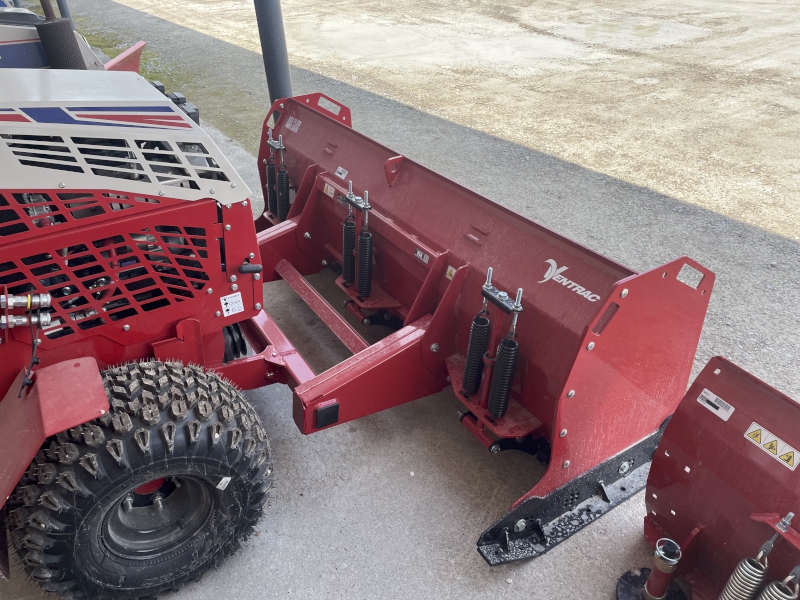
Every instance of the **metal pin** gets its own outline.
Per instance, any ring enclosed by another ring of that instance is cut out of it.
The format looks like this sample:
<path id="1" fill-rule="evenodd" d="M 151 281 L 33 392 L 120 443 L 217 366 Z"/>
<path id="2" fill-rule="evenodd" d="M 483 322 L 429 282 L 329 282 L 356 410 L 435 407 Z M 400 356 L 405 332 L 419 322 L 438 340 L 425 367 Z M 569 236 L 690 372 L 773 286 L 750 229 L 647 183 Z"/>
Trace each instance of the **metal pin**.
<path id="1" fill-rule="evenodd" d="M 284 162 L 284 148 L 283 144 L 282 135 L 279 135 L 280 155 L 281 164 L 285 163 Z"/>
<path id="2" fill-rule="evenodd" d="M 493 268 L 489 267 L 487 271 L 487 276 L 485 284 L 483 286 L 483 290 L 489 290 L 492 286 L 492 282 Z M 486 296 L 483 297 L 482 312 L 487 313 L 488 304 L 488 300 Z"/>
<path id="3" fill-rule="evenodd" d="M 513 309 L 513 315 L 510 333 L 512 336 L 516 336 L 516 330 L 518 318 L 519 315 L 522 310 L 521 299 L 522 301 L 523 288 L 518 288 L 515 303 Z"/>
<path id="4" fill-rule="evenodd" d="M 795 515 L 793 512 L 789 512 L 786 516 L 782 518 L 780 522 L 777 524 L 777 528 L 783 532 L 785 532 L 788 530 Z"/>
<path id="5" fill-rule="evenodd" d="M 368 220 L 369 210 L 371 207 L 369 204 L 368 194 L 368 190 L 364 190 L 364 207 L 363 214 L 364 212 L 362 232 L 369 229 Z"/>
<path id="6" fill-rule="evenodd" d="M 348 200 L 352 201 L 354 198 L 352 180 L 348 181 L 348 191 L 347 196 Z M 348 203 L 348 217 L 353 217 L 353 206 L 352 202 L 349 202 Z"/>

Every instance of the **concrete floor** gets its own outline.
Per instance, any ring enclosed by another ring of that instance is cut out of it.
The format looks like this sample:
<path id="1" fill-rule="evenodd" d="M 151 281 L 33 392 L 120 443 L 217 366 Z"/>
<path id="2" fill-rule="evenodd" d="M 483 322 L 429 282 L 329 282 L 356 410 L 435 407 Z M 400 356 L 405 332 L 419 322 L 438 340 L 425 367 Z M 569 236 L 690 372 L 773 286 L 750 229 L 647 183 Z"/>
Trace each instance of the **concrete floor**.
<path id="1" fill-rule="evenodd" d="M 790 87 L 799 59 L 791 6 L 778 3 L 655 2 L 633 14 L 613 2 L 491 3 L 413 3 L 403 16 L 385 2 L 343 2 L 332 5 L 296 0 L 285 3 L 296 93 L 323 91 L 352 108 L 356 129 L 528 217 L 640 271 L 687 253 L 718 274 L 694 373 L 713 355 L 725 355 L 790 396 L 800 399 L 800 322 L 798 187 L 796 87 Z M 250 393 L 270 433 L 276 462 L 276 488 L 259 534 L 219 570 L 178 594 L 189 599 L 332 598 L 461 598 L 611 599 L 617 577 L 629 568 L 648 564 L 649 551 L 641 536 L 644 505 L 641 494 L 537 560 L 489 569 L 474 549 L 478 535 L 541 476 L 541 466 L 525 454 L 486 452 L 456 420 L 457 403 L 449 391 L 309 437 L 300 436 L 292 421 L 289 389 L 273 386 Z M 72 0 L 73 11 L 87 29 L 108 29 L 122 42 L 145 37 L 157 55 L 148 58 L 201 106 L 205 120 L 230 136 L 235 163 L 252 182 L 255 165 L 249 161 L 266 107 L 266 89 L 249 2 L 149 0 Z M 293 294 L 277 283 L 268 290 L 267 305 L 296 344 L 317 340 L 307 357 L 318 370 L 347 354 Z M 430 65 L 440 48 L 422 43 L 439 38 L 451 46 L 474 31 L 488 39 L 508 33 L 507 46 L 463 47 Z M 29 600 L 40 595 L 15 572 L 15 580 L 0 587 L 3 600 Z M 406 32 L 379 46 L 369 36 L 387 41 L 387 30 L 375 30 L 378 12 L 389 32 Z M 529 43 L 529 55 L 509 67 L 516 49 Z M 532 17 L 548 21 L 547 27 L 530 25 Z M 393 68 L 381 66 L 382 49 Z M 467 60 L 477 69 L 454 68 Z M 504 66 L 491 72 L 494 57 Z M 490 101 L 471 102 L 473 93 Z"/>

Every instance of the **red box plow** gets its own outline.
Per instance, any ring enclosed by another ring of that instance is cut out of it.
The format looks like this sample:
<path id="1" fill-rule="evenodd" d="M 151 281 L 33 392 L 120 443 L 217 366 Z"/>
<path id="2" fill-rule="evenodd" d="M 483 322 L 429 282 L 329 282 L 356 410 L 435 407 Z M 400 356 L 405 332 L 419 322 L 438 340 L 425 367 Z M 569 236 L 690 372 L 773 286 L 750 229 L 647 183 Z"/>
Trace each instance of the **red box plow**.
<path id="1" fill-rule="evenodd" d="M 543 479 L 479 539 L 479 549 L 490 565 L 538 555 L 643 487 L 661 428 L 680 401 L 687 384 L 714 280 L 713 273 L 685 257 L 640 275 L 446 179 L 351 130 L 349 110 L 319 93 L 276 102 L 266 124 L 259 159 L 269 199 L 266 213 L 259 221 L 259 246 L 266 280 L 284 278 L 354 354 L 351 358 L 315 378 L 289 346 L 281 380 L 295 384 L 294 419 L 302 432 L 311 433 L 440 391 L 450 383 L 463 406 L 462 423 L 491 452 L 514 449 L 531 452 L 550 465 Z M 342 272 L 336 282 L 347 297 L 347 309 L 363 323 L 397 323 L 397 331 L 371 346 L 303 278 L 326 265 Z M 682 268 L 695 274 L 695 282 L 683 282 Z"/>

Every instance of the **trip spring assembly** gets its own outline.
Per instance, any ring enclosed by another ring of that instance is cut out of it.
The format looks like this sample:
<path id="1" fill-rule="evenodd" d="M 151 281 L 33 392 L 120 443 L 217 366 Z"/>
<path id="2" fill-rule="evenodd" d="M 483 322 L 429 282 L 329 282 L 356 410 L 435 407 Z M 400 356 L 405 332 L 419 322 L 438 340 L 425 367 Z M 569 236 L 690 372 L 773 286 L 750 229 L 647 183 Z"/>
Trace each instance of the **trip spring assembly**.
<path id="1" fill-rule="evenodd" d="M 268 138 L 267 142 L 270 148 L 270 159 L 267 164 L 268 211 L 272 214 L 276 214 L 279 222 L 285 221 L 288 215 L 290 206 L 289 199 L 290 184 L 288 171 L 285 165 L 284 156 L 285 147 L 283 142 L 281 134 L 277 142 L 272 138 L 272 131 L 268 129 Z M 280 152 L 280 166 L 275 172 L 275 151 Z M 273 184 L 275 193 L 273 197 Z"/>
<path id="2" fill-rule="evenodd" d="M 758 597 L 758 600 L 796 600 L 800 591 L 800 583 L 797 581 L 800 576 L 800 567 L 796 567 L 783 581 L 774 581 L 769 583 L 764 589 Z"/>
<path id="3" fill-rule="evenodd" d="M 277 204 L 276 181 L 276 167 L 272 153 L 267 164 L 267 184 L 268 206 L 268 212 L 273 215 L 277 214 Z"/>
<path id="4" fill-rule="evenodd" d="M 719 600 L 753 600 L 766 579 L 768 567 L 768 555 L 771 551 L 778 536 L 776 532 L 760 549 L 756 558 L 746 557 L 738 563 L 720 595 Z M 778 526 L 788 528 L 795 514 L 789 513 L 781 521 Z M 779 595 L 763 596 L 767 592 L 766 588 L 759 598 L 770 599 L 783 598 Z M 778 594 L 774 588 L 770 593 Z M 773 582 L 778 586 L 783 585 L 778 582 Z"/>
<path id="5" fill-rule="evenodd" d="M 759 558 L 747 557 L 740 561 L 727 583 L 720 597 L 720 600 L 750 600 L 754 599 L 758 591 L 766 578 L 767 568 L 767 562 L 766 555 L 759 554 Z"/>
<path id="6" fill-rule="evenodd" d="M 350 213 L 343 223 L 342 261 L 342 275 L 345 282 L 351 284 L 355 281 L 355 259 L 354 250 L 355 252 L 356 225 L 351 207 Z"/>
<path id="7" fill-rule="evenodd" d="M 491 333 L 491 324 L 487 316 L 488 300 L 484 297 L 482 309 L 473 320 L 470 333 L 462 382 L 464 394 L 468 396 L 478 393 L 481 383 L 484 365 L 483 358 L 487 351 Z M 493 270 L 490 266 L 488 269 L 486 282 L 483 287 L 489 290 L 491 283 Z"/>
<path id="8" fill-rule="evenodd" d="M 365 190 L 364 195 L 363 222 L 363 226 L 358 239 L 358 259 L 357 282 L 357 290 L 360 297 L 369 297 L 371 290 L 371 280 L 373 252 L 373 242 L 372 235 L 368 229 L 368 217 L 370 208 L 368 198 L 368 191 Z"/>
<path id="9" fill-rule="evenodd" d="M 277 206 L 276 177 L 275 152 L 276 147 L 275 142 L 272 136 L 272 130 L 268 128 L 268 144 L 270 148 L 270 156 L 267 163 L 267 168 L 266 172 L 267 182 L 268 212 L 273 215 L 276 215 L 278 211 Z"/>
<path id="10" fill-rule="evenodd" d="M 488 410 L 492 417 L 497 418 L 503 417 L 508 407 L 512 387 L 515 374 L 519 350 L 519 344 L 516 340 L 516 329 L 519 313 L 522 308 L 521 303 L 523 290 L 519 288 L 517 293 L 513 311 L 512 325 L 508 335 L 500 342 L 497 353 L 488 401 Z"/>
<path id="11" fill-rule="evenodd" d="M 277 212 L 278 220 L 281 222 L 285 221 L 288 215 L 290 206 L 289 201 L 289 174 L 284 164 L 281 164 L 277 172 L 276 182 L 277 192 Z"/>

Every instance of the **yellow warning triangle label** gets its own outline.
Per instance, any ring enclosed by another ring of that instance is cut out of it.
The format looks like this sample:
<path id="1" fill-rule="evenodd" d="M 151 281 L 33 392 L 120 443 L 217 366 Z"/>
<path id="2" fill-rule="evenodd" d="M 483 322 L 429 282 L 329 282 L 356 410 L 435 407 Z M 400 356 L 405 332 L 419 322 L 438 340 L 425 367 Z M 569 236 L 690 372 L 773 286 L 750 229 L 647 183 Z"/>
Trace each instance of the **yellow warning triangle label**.
<path id="1" fill-rule="evenodd" d="M 795 456 L 793 451 L 791 451 L 779 456 L 780 460 L 781 460 L 789 465 L 789 466 L 794 467 Z"/>
<path id="2" fill-rule="evenodd" d="M 763 445 L 763 448 L 776 455 L 778 454 L 778 444 L 776 440 L 773 440 Z"/>
<path id="3" fill-rule="evenodd" d="M 762 433 L 761 429 L 758 429 L 746 434 L 748 435 L 747 436 L 756 442 L 760 444 L 761 442 L 761 433 Z"/>

